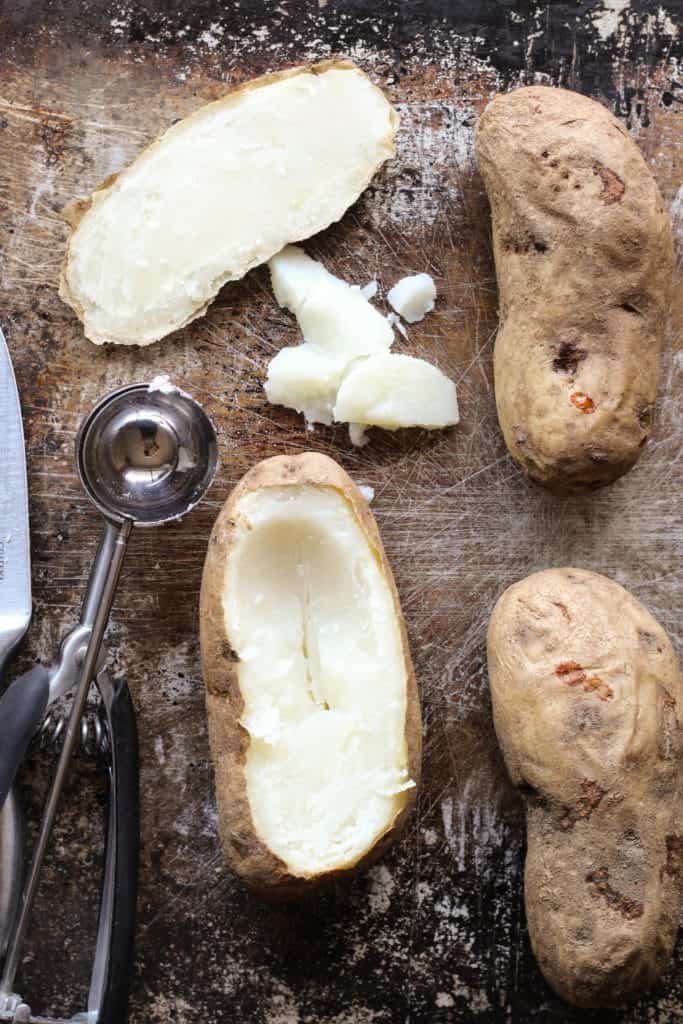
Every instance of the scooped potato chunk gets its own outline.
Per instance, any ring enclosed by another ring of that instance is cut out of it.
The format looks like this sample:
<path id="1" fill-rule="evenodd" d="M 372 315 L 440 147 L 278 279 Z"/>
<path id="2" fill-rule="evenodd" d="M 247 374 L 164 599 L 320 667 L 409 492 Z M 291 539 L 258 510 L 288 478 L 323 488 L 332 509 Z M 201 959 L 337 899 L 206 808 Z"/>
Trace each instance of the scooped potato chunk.
<path id="1" fill-rule="evenodd" d="M 683 830 L 681 826 L 683 681 L 672 645 L 663 628 L 631 594 L 609 578 L 588 571 L 563 567 L 537 573 L 510 587 L 497 602 L 488 627 L 488 660 L 495 726 L 509 774 L 526 801 L 528 849 L 525 870 L 525 903 L 531 943 L 545 978 L 561 996 L 580 1007 L 616 1007 L 661 979 L 670 961 L 680 917 L 683 892 Z"/>
<path id="2" fill-rule="evenodd" d="M 377 426 L 390 430 L 415 426 L 431 429 L 439 429 L 459 423 L 459 414 L 455 384 L 436 367 L 424 360 L 401 354 L 383 352 L 355 362 L 344 378 L 338 393 L 333 411 L 335 421 Z"/>
<path id="3" fill-rule="evenodd" d="M 304 338 L 303 344 L 283 348 L 270 362 L 265 387 L 268 401 L 295 409 L 304 415 L 309 426 L 315 423 L 332 424 L 336 396 L 346 369 L 357 357 L 389 349 L 395 339 L 388 320 L 368 301 L 363 291 L 335 276 L 298 246 L 289 245 L 269 261 L 272 286 L 278 303 L 295 314 Z"/>
<path id="4" fill-rule="evenodd" d="M 325 352 L 306 342 L 300 345 L 284 347 L 270 362 L 264 389 L 269 402 L 290 407 L 303 414 L 308 424 L 320 423 L 330 425 L 333 421 L 333 410 L 336 397 L 347 363 L 347 357 Z"/>
<path id="5" fill-rule="evenodd" d="M 387 300 L 397 314 L 403 317 L 407 322 L 412 324 L 421 321 L 427 313 L 434 309 L 436 297 L 436 286 L 431 276 L 425 273 L 421 273 L 404 277 L 391 288 L 387 295 Z"/>
<path id="6" fill-rule="evenodd" d="M 494 355 L 495 391 L 500 424 L 510 453 L 530 477 L 557 493 L 578 492 L 610 483 L 634 465 L 651 433 L 657 386 L 658 364 L 672 281 L 673 254 L 671 230 L 660 192 L 644 159 L 622 124 L 598 103 L 573 92 L 536 85 L 498 96 L 486 107 L 475 132 L 476 153 L 491 204 L 501 320 Z"/>
<path id="7" fill-rule="evenodd" d="M 458 423 L 459 417 L 455 384 L 434 366 L 421 359 L 388 352 L 395 339 L 390 321 L 371 304 L 368 295 L 376 293 L 376 281 L 360 290 L 330 273 L 321 263 L 310 258 L 301 247 L 289 245 L 269 261 L 273 290 L 278 303 L 295 313 L 304 338 L 303 344 L 282 349 L 270 362 L 264 389 L 269 401 L 302 411 L 308 424 L 347 422 L 352 443 L 361 446 L 367 443 L 366 426 L 378 426 L 391 430 L 413 426 L 437 429 Z M 403 299 L 412 299 L 414 314 L 426 294 L 432 304 L 431 291 L 418 281 L 418 293 L 411 291 L 411 278 L 406 278 L 395 287 L 408 283 Z"/>
<path id="8" fill-rule="evenodd" d="M 269 261 L 273 290 L 278 303 L 296 315 L 305 342 L 317 350 L 330 355 L 345 356 L 347 362 L 356 357 L 390 349 L 394 340 L 393 331 L 388 321 L 369 301 L 362 290 L 333 275 L 324 265 L 308 256 L 302 248 L 291 245 L 286 247 Z"/>

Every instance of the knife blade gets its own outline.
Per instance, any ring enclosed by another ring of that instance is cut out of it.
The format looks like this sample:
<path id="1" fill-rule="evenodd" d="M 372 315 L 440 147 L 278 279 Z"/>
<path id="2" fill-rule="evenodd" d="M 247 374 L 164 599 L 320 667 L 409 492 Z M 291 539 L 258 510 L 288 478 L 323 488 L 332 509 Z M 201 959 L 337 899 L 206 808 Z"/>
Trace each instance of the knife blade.
<path id="1" fill-rule="evenodd" d="M 31 615 L 31 578 L 27 480 L 23 428 L 19 398 L 9 352 L 0 328 L 0 693 L 3 689 L 2 670 L 29 626 Z M 0 954 L 4 953 L 19 906 L 23 873 L 24 826 L 16 792 L 13 788 L 0 810 Z M 13 765 L 11 775 L 15 774 Z"/>
<path id="2" fill-rule="evenodd" d="M 31 616 L 31 577 L 27 479 L 24 440 L 20 402 L 10 356 L 2 330 L 0 330 L 0 671 L 27 630 Z"/>

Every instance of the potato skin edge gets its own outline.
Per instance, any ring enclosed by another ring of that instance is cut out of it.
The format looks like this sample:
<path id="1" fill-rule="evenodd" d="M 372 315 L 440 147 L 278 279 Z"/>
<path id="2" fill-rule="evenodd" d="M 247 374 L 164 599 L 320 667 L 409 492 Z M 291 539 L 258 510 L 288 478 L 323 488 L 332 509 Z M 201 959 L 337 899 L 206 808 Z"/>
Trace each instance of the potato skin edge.
<path id="1" fill-rule="evenodd" d="M 683 902 L 682 751 L 683 680 L 673 646 L 664 629 L 635 597 L 614 581 L 583 569 L 559 568 L 535 573 L 508 588 L 497 601 L 491 616 L 488 633 L 488 662 L 496 733 L 512 783 L 519 788 L 526 808 L 528 842 L 525 869 L 525 904 L 531 945 L 546 982 L 564 999 L 579 1007 L 620 1007 L 662 979 L 670 964 Z M 564 647 L 563 631 L 585 647 L 586 665 L 599 664 L 604 650 L 598 642 L 603 626 L 575 616 L 571 627 L 564 620 L 578 606 L 587 611 L 602 604 L 617 621 L 620 616 L 645 639 L 628 649 L 624 641 L 626 630 L 606 640 L 609 655 L 623 647 L 623 664 L 614 659 L 615 703 L 622 695 L 615 680 L 624 679 L 623 711 L 615 704 L 616 719 L 607 718 L 603 737 L 614 742 L 596 745 L 598 768 L 590 761 L 592 734 L 575 728 L 575 711 L 590 718 L 613 706 L 561 679 L 549 680 L 535 658 L 556 658 L 553 633 L 560 637 L 558 651 Z M 622 838 L 633 828 L 643 861 L 624 859 Z M 629 699 L 639 711 L 632 736 Z M 547 610 L 552 603 L 558 626 L 550 626 Z M 624 764 L 612 754 L 624 742 Z M 647 702 L 660 709 L 647 719 Z M 589 880 L 585 865 L 600 867 Z M 672 751 L 661 753 L 662 735 Z M 539 724 L 536 730 L 524 724 L 535 717 Z M 574 586 L 593 596 L 586 602 Z M 634 887 L 622 889 L 624 878 Z"/>
<path id="2" fill-rule="evenodd" d="M 294 456 L 278 456 L 261 461 L 246 473 L 231 492 L 212 530 L 203 572 L 200 601 L 200 636 L 203 676 L 205 681 L 210 743 L 214 765 L 220 836 L 225 857 L 234 872 L 261 895 L 274 900 L 295 900 L 324 885 L 362 871 L 382 856 L 402 831 L 413 808 L 420 782 L 422 745 L 422 725 L 419 694 L 409 649 L 406 628 L 391 568 L 388 563 L 374 516 L 355 483 L 333 459 L 321 454 L 309 452 Z M 389 585 L 400 627 L 407 679 L 406 736 L 408 773 L 417 785 L 407 794 L 406 803 L 389 830 L 361 860 L 352 865 L 307 879 L 290 874 L 282 861 L 261 841 L 252 822 L 243 770 L 250 738 L 238 721 L 244 706 L 239 686 L 238 673 L 225 628 L 222 602 L 223 582 L 234 541 L 236 507 L 243 496 L 260 488 L 304 484 L 334 488 L 346 499 L 376 555 Z"/>

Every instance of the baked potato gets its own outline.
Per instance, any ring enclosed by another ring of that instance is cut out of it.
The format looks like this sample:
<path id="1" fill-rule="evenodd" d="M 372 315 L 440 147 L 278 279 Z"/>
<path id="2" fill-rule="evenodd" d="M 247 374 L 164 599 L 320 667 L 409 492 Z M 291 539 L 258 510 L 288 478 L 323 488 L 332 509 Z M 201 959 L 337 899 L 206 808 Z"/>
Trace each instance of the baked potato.
<path id="1" fill-rule="evenodd" d="M 80 317 L 87 337 L 96 343 L 148 345 L 204 314 L 222 286 L 269 259 L 290 242 L 305 239 L 336 222 L 358 198 L 382 163 L 393 155 L 398 116 L 382 92 L 350 61 L 337 60 L 297 67 L 252 79 L 173 125 L 118 174 L 107 179 L 87 199 L 70 204 L 64 213 L 72 226 L 61 273 L 60 296 Z"/>
<path id="2" fill-rule="evenodd" d="M 574 92 L 535 85 L 495 97 L 484 110 L 475 132 L 476 154 L 491 205 L 495 262 L 499 290 L 500 324 L 494 354 L 495 391 L 500 426 L 512 456 L 531 478 L 558 494 L 591 490 L 613 481 L 634 465 L 651 433 L 657 386 L 659 356 L 672 283 L 673 253 L 671 226 L 658 188 L 644 158 L 622 124 L 602 105 Z"/>
<path id="3" fill-rule="evenodd" d="M 681 912 L 683 885 L 683 831 L 681 827 L 683 683 L 671 641 L 652 615 L 625 589 L 599 573 L 564 567 L 536 573 L 507 589 L 495 606 L 488 630 L 488 662 L 495 726 L 510 776 L 526 801 L 528 848 L 525 869 L 525 904 L 531 944 L 543 974 L 560 996 L 581 1007 L 613 1007 L 633 998 L 662 977 L 670 961 Z"/>
<path id="4" fill-rule="evenodd" d="M 324 455 L 309 453 L 266 459 L 246 474 L 230 495 L 211 534 L 202 582 L 200 617 L 202 659 L 222 844 L 228 862 L 244 880 L 266 895 L 295 898 L 317 883 L 356 870 L 376 858 L 397 835 L 413 804 L 420 774 L 421 722 L 419 699 L 397 592 L 374 518 L 358 488 L 340 466 Z"/>

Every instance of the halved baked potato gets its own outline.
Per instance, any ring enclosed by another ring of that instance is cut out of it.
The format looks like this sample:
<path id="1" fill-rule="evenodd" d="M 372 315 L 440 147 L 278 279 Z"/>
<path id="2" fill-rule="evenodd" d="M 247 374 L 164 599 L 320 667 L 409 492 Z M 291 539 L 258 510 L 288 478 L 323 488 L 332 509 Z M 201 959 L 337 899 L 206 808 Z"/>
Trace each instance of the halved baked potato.
<path id="1" fill-rule="evenodd" d="M 420 773 L 421 723 L 419 699 L 397 592 L 374 518 L 359 490 L 343 469 L 327 456 L 307 453 L 264 460 L 247 473 L 230 495 L 212 531 L 201 592 L 201 647 L 222 844 L 229 864 L 252 886 L 275 895 L 295 896 L 319 881 L 356 870 L 377 857 L 395 837 L 413 805 Z"/>

